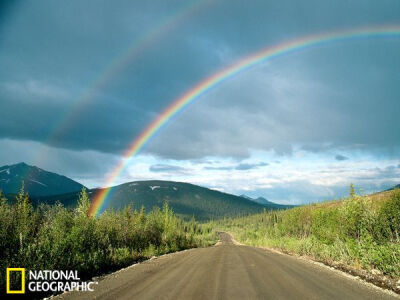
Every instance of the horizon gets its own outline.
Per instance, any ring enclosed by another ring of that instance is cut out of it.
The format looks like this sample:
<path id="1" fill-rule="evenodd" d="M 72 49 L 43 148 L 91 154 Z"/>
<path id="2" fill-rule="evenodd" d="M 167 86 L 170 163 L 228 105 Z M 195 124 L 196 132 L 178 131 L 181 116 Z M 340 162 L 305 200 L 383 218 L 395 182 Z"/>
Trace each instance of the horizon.
<path id="1" fill-rule="evenodd" d="M 194 185 L 214 191 L 220 192 L 248 199 L 254 201 L 260 199 L 273 203 L 285 205 L 292 205 L 296 206 L 331 201 L 340 200 L 349 196 L 345 195 L 339 198 L 335 198 L 323 199 L 315 202 L 301 203 L 297 204 L 281 203 L 275 202 L 265 197 L 258 195 L 249 196 L 249 195 L 245 193 L 241 194 L 235 194 L 231 193 L 221 190 L 197 184 L 187 181 L 166 180 L 156 179 L 158 178 L 150 179 L 138 180 L 122 182 L 111 186 L 102 186 L 90 187 L 86 186 L 80 182 L 72 178 L 67 177 L 82 185 L 89 190 L 99 189 L 104 190 L 112 189 L 121 185 L 125 185 L 130 183 L 141 182 L 147 182 L 156 181 L 174 183 L 181 183 Z M 37 168 L 43 171 L 53 173 L 57 175 L 66 176 L 49 170 L 45 170 L 35 165 L 30 165 L 22 161 L 17 163 L 0 166 L 0 169 L 4 169 L 4 167 L 10 167 L 18 165 L 26 165 L 29 167 Z M 395 186 L 391 186 L 383 190 L 379 190 L 373 191 L 369 193 L 365 193 L 362 189 L 355 187 L 355 192 L 361 196 L 371 194 L 373 194 L 386 191 L 400 185 L 399 184 Z"/>
<path id="2" fill-rule="evenodd" d="M 59 3 L 45 0 L 32 3 L 18 1 L 2 6 L 4 12 L 0 16 L 0 94 L 2 105 L 0 116 L 0 166 L 20 161 L 66 176 L 90 188 L 141 180 L 170 180 L 190 183 L 236 195 L 246 195 L 253 198 L 262 197 L 280 204 L 305 204 L 347 196 L 350 182 L 367 194 L 388 189 L 400 183 L 400 109 L 398 80 L 400 41 L 400 3 L 383 2 L 366 5 L 339 0 L 335 6 L 310 0 L 297 5 L 285 0 L 278 5 L 271 1 L 256 1 L 244 5 L 239 1 L 213 3 L 209 1 L 178 2 L 167 5 L 162 1 L 150 4 L 122 1 L 98 6 L 74 1 Z M 309 36 L 334 36 L 337 32 L 364 31 L 367 35 L 346 40 L 332 38 L 311 47 L 305 42 Z M 282 49 L 276 55 L 250 66 L 249 61 L 260 53 L 273 53 L 273 49 Z M 378 28 L 390 28 L 381 36 L 369 34 Z M 182 105 L 173 106 L 181 99 Z"/>
<path id="3" fill-rule="evenodd" d="M 190 182 L 179 181 L 169 180 L 170 181 L 155 179 L 150 179 L 146 180 L 141 180 L 124 182 L 117 185 L 111 186 L 106 186 L 88 187 L 84 185 L 82 186 L 84 186 L 90 190 L 93 189 L 106 189 L 115 187 L 119 185 L 122 185 L 134 182 L 158 181 L 165 182 L 185 183 L 190 184 L 194 184 Z M 45 170 L 39 167 L 40 166 L 30 165 L 22 161 L 12 164 L 8 164 L 1 166 L 0 165 L 0 169 L 3 169 L 5 167 L 11 167 L 17 165 L 22 165 L 20 164 L 26 165 L 30 167 L 35 167 L 47 172 L 53 173 L 59 175 L 64 176 L 63 174 L 59 174 L 50 170 Z M 239 197 L 247 197 L 251 198 L 247 195 L 243 194 L 239 195 L 232 194 Z M 216 189 L 208 188 L 211 190 L 222 192 Z M 79 181 L 72 179 L 74 178 L 69 178 L 79 183 L 81 183 Z M 269 200 L 262 197 L 256 197 L 258 198 L 262 198 L 266 200 Z M 208 187 L 198 185 L 201 187 L 206 188 Z M 252 198 L 252 199 L 256 199 L 254 198 Z"/>

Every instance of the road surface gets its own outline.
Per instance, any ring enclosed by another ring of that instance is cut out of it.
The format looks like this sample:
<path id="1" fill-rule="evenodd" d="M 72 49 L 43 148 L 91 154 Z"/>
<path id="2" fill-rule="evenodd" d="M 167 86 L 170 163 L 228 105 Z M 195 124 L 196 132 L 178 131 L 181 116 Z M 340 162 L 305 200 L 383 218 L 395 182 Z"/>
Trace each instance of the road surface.
<path id="1" fill-rule="evenodd" d="M 61 295 L 56 298 L 63 299 L 189 299 L 342 299 L 399 299 L 400 297 L 386 293 L 377 289 L 322 266 L 292 257 L 257 248 L 233 244 L 229 235 L 221 232 L 221 242 L 218 246 L 190 250 L 167 255 L 133 266 L 106 277 L 100 281 L 94 292 L 74 292 Z"/>

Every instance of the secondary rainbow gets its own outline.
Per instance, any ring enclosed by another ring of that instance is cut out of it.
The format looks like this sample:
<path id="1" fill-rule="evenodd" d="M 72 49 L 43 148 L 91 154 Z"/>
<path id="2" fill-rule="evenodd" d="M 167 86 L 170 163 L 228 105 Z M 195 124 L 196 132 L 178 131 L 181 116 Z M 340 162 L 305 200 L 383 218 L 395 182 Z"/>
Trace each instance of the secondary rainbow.
<path id="1" fill-rule="evenodd" d="M 169 16 L 160 20 L 148 30 L 143 32 L 140 36 L 131 43 L 129 47 L 115 57 L 102 71 L 82 94 L 74 100 L 71 107 L 61 118 L 58 123 L 51 127 L 47 137 L 47 144 L 52 144 L 62 137 L 63 133 L 68 130 L 80 116 L 84 115 L 84 112 L 98 95 L 100 91 L 104 89 L 110 81 L 123 71 L 126 66 L 130 64 L 155 43 L 165 37 L 168 33 L 188 19 L 198 11 L 205 9 L 212 2 L 209 0 L 191 0 L 184 3 L 179 9 Z M 40 161 L 47 160 L 47 151 L 41 151 L 35 161 L 40 165 Z"/>
<path id="2" fill-rule="evenodd" d="M 386 26 L 338 31 L 307 36 L 297 39 L 292 40 L 270 47 L 265 48 L 212 75 L 194 86 L 181 96 L 173 101 L 157 118 L 150 123 L 140 135 L 135 138 L 128 149 L 124 154 L 122 162 L 110 173 L 106 180 L 106 184 L 107 188 L 101 190 L 95 195 L 89 213 L 91 215 L 95 215 L 99 213 L 106 207 L 108 196 L 112 190 L 112 186 L 119 175 L 124 169 L 134 155 L 138 153 L 154 134 L 158 131 L 175 115 L 188 105 L 218 85 L 238 74 L 268 60 L 288 54 L 297 51 L 315 46 L 318 46 L 330 43 L 367 38 L 377 38 L 400 37 L 400 25 L 393 25 L 391 26 Z"/>

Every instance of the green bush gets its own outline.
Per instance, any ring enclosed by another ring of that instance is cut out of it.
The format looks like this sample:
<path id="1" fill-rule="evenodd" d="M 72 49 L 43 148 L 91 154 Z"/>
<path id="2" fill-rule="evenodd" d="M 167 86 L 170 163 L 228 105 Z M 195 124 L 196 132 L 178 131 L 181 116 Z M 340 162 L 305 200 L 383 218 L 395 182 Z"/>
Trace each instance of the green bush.
<path id="1" fill-rule="evenodd" d="M 379 218 L 381 221 L 381 228 L 383 235 L 393 241 L 400 242 L 400 189 L 396 189 L 393 193 L 390 199 L 383 204 L 379 213 Z"/>
<path id="2" fill-rule="evenodd" d="M 328 262 L 335 261 L 367 269 L 378 269 L 383 273 L 395 277 L 400 275 L 400 189 L 393 191 L 381 206 L 368 197 L 362 197 L 355 194 L 353 185 L 350 197 L 340 202 L 335 201 L 328 203 L 307 205 L 278 212 L 274 211 L 237 218 L 230 218 L 219 221 L 217 225 L 220 229 L 232 232 L 239 241 L 249 245 L 274 247 L 282 250 L 309 256 Z"/>
<path id="3" fill-rule="evenodd" d="M 206 246 L 215 241 L 215 232 L 209 225 L 201 226 L 193 220 L 187 223 L 179 219 L 166 204 L 162 209 L 155 209 L 147 215 L 143 207 L 140 212 L 128 207 L 119 212 L 107 211 L 98 217 L 88 217 L 90 202 L 87 192 L 84 188 L 79 196 L 77 208 L 73 210 L 64 208 L 60 203 L 52 206 L 42 205 L 34 209 L 27 195 L 22 187 L 14 205 L 7 204 L 6 200 L 0 191 L 0 269 L 16 266 L 34 270 L 46 269 L 77 270 L 83 280 L 84 279 L 126 266 L 135 262 L 152 256 L 193 247 Z M 4 272 L 0 272 L 0 286 L 5 286 Z"/>

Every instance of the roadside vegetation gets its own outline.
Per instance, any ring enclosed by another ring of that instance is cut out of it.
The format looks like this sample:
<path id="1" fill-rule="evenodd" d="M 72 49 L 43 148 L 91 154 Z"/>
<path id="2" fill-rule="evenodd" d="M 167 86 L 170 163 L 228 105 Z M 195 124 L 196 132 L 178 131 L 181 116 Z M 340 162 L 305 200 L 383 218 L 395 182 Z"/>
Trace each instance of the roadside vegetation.
<path id="1" fill-rule="evenodd" d="M 247 245 L 276 248 L 285 252 L 308 256 L 331 265 L 349 266 L 356 269 L 360 269 L 370 273 L 398 279 L 400 275 L 400 189 L 371 196 L 359 196 L 355 194 L 353 185 L 351 185 L 349 198 L 339 201 L 334 201 L 308 205 L 281 211 L 272 211 L 244 217 L 225 219 L 217 223 L 217 227 L 233 234 L 237 240 Z"/>
<path id="2" fill-rule="evenodd" d="M 67 209 L 60 204 L 54 205 L 41 205 L 34 209 L 22 186 L 14 204 L 9 204 L 0 192 L 0 286 L 5 287 L 5 274 L 4 270 L 8 267 L 22 267 L 33 270 L 77 270 L 81 279 L 85 279 L 124 267 L 141 260 L 154 256 L 189 248 L 206 246 L 216 242 L 216 233 L 210 225 L 200 225 L 193 219 L 189 222 L 184 222 L 175 215 L 166 203 L 162 209 L 155 208 L 147 214 L 143 208 L 139 211 L 127 207 L 119 212 L 107 211 L 98 217 L 88 217 L 90 202 L 87 192 L 84 188 L 79 196 L 77 208 L 73 209 Z"/>

